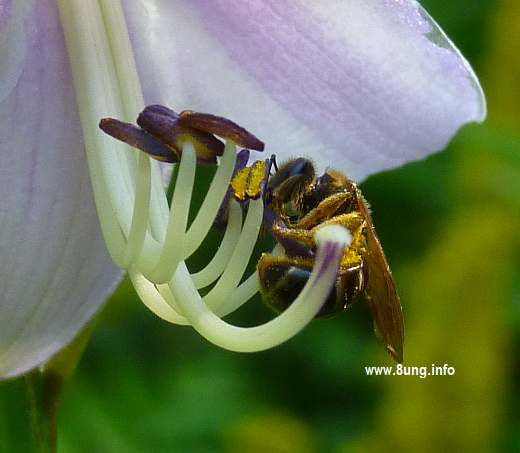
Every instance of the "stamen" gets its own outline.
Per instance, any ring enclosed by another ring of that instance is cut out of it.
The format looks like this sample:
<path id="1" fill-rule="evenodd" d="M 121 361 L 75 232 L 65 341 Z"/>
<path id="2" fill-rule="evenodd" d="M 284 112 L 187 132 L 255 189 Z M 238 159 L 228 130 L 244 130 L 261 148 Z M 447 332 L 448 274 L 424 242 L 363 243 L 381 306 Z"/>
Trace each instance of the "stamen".
<path id="1" fill-rule="evenodd" d="M 183 313 L 197 331 L 211 342 L 223 348 L 239 352 L 255 352 L 273 347 L 285 341 L 293 336 L 315 317 L 329 293 L 335 283 L 342 255 L 344 248 L 351 242 L 351 234 L 345 229 L 337 224 L 321 228 L 316 234 L 317 248 L 315 265 L 308 281 L 303 290 L 287 310 L 274 319 L 260 326 L 249 328 L 244 328 L 231 325 L 227 323 L 214 314 L 204 303 L 188 276 L 188 271 L 184 264 L 179 265 L 176 273 L 169 285 L 173 295 Z"/>
<path id="2" fill-rule="evenodd" d="M 181 317 L 184 321 L 186 325 L 190 325 L 189 321 L 182 315 L 182 312 L 169 288 L 168 284 L 162 284 L 158 285 L 155 285 L 159 294 L 163 297 L 165 301 L 176 314 L 176 316 Z"/>
<path id="3" fill-rule="evenodd" d="M 124 253 L 125 241 L 119 229 L 128 232 L 131 215 L 129 208 L 132 204 L 129 199 L 131 191 L 121 190 L 126 184 L 122 174 L 127 163 L 119 155 L 120 145 L 97 131 L 98 119 L 109 113 L 121 117 L 121 107 L 117 96 L 118 90 L 116 78 L 112 68 L 106 65 L 110 52 L 107 46 L 107 39 L 98 4 L 94 2 L 84 2 L 77 0 L 59 0 L 58 5 L 66 42 L 70 57 L 78 106 L 83 132 L 88 163 L 103 234 L 111 255 L 117 264 L 124 264 Z M 90 45 L 95 36 L 98 46 Z M 93 72 L 90 68 L 97 68 Z M 104 152 L 98 153 L 101 148 Z"/>
<path id="4" fill-rule="evenodd" d="M 133 262 L 137 260 L 141 253 L 144 243 L 148 225 L 150 206 L 151 183 L 150 174 L 150 159 L 145 155 L 140 155 L 138 162 L 137 173 L 136 191 L 132 218 L 130 230 L 124 254 L 123 262 L 121 267 L 126 270 Z"/>
<path id="5" fill-rule="evenodd" d="M 197 249 L 208 233 L 218 212 L 221 203 L 227 192 L 234 168 L 237 157 L 236 148 L 233 142 L 227 140 L 224 152 L 207 194 L 194 220 L 186 234 L 184 246 L 184 258 L 191 256 L 193 252 Z"/>
<path id="6" fill-rule="evenodd" d="M 210 114 L 186 110 L 181 112 L 179 116 L 180 123 L 197 130 L 205 131 L 222 137 L 231 140 L 238 145 L 246 148 L 260 151 L 264 151 L 264 143 L 248 131 L 231 120 Z"/>
<path id="7" fill-rule="evenodd" d="M 258 278 L 258 274 L 255 270 L 244 282 L 239 285 L 225 301 L 221 302 L 216 309 L 209 307 L 219 317 L 224 317 L 239 308 L 251 299 L 258 291 L 259 285 Z M 158 291 L 176 315 L 179 316 L 182 311 L 171 292 L 168 284 L 164 285 L 157 285 Z M 190 323 L 183 317 L 188 325 Z"/>
<path id="8" fill-rule="evenodd" d="M 147 201 L 145 196 L 137 204 L 135 199 L 137 163 L 135 152 L 126 149 L 122 145 L 99 133 L 97 126 L 99 118 L 111 115 L 124 118 L 131 107 L 129 100 L 124 107 L 121 99 L 132 99 L 136 106 L 142 99 L 139 93 L 139 82 L 126 80 L 136 76 L 135 66 L 117 70 L 115 62 L 121 65 L 123 61 L 133 60 L 132 54 L 127 58 L 121 57 L 131 48 L 125 27 L 119 2 L 109 3 L 111 13 L 107 16 L 120 24 L 119 31 L 110 30 L 118 36 L 114 43 L 107 31 L 106 21 L 97 2 L 85 2 L 78 0 L 59 0 L 58 5 L 70 59 L 89 168 L 102 230 L 108 249 L 116 264 L 125 268 L 128 264 L 128 257 L 141 247 L 142 226 L 132 227 L 132 219 L 139 220 L 139 215 L 134 216 L 132 208 Z M 152 200 L 149 217 L 155 231 L 159 230 L 161 221 L 160 210 L 167 206 L 164 190 L 158 191 L 158 168 L 152 168 Z M 128 252 L 125 238 L 130 236 L 133 230 L 131 245 Z M 153 237 L 145 241 L 145 248 L 154 245 Z M 140 170 L 141 177 L 148 178 L 145 172 Z M 143 181 L 139 187 L 147 187 L 147 181 Z M 114 11 L 120 15 L 118 20 Z"/>
<path id="9" fill-rule="evenodd" d="M 241 231 L 242 217 L 242 211 L 240 207 L 237 203 L 231 203 L 229 206 L 228 222 L 224 236 L 219 247 L 212 260 L 200 271 L 191 275 L 193 281 L 196 288 L 200 289 L 209 285 L 219 277 L 224 271 L 233 253 L 233 245 L 236 243 Z"/>
<path id="10" fill-rule="evenodd" d="M 211 308 L 213 312 L 220 317 L 224 317 L 236 310 L 248 301 L 257 293 L 259 288 L 258 272 L 256 271 L 240 284 L 226 300 L 220 303 L 216 309 Z M 270 253 L 270 254 L 276 256 L 283 253 L 283 248 L 278 243 Z"/>
<path id="11" fill-rule="evenodd" d="M 222 156 L 224 149 L 224 144 L 209 132 L 197 130 L 181 124 L 179 116 L 176 112 L 169 108 L 161 105 L 152 105 L 146 107 L 137 118 L 137 124 L 145 131 L 157 139 L 172 150 L 170 153 L 171 159 L 166 160 L 169 162 L 177 162 L 180 158 L 183 146 L 187 141 L 191 142 L 195 149 L 197 156 L 197 160 L 199 164 L 213 165 L 217 164 L 217 156 Z"/>
<path id="12" fill-rule="evenodd" d="M 212 261 L 201 271 L 191 276 L 184 262 L 202 243 L 228 194 L 228 188 L 237 160 L 234 142 L 245 144 L 248 148 L 263 149 L 263 143 L 246 130 L 226 119 L 207 114 L 183 111 L 180 116 L 181 128 L 176 146 L 181 146 L 179 170 L 171 208 L 169 209 L 157 162 L 144 153 L 139 154 L 98 131 L 97 126 L 100 118 L 111 116 L 131 122 L 143 107 L 143 100 L 120 0 L 57 0 L 70 58 L 88 162 L 96 204 L 104 237 L 111 256 L 120 267 L 126 268 L 137 292 L 148 308 L 167 321 L 183 325 L 190 324 L 209 340 L 229 350 L 253 352 L 274 346 L 293 336 L 317 314 L 334 285 L 343 251 L 351 240 L 349 231 L 337 225 L 326 226 L 316 232 L 317 251 L 314 268 L 305 287 L 290 307 L 276 318 L 261 326 L 246 328 L 233 326 L 219 319 L 247 302 L 258 290 L 258 276 L 256 272 L 239 285 L 255 245 L 262 222 L 264 209 L 262 198 L 249 201 L 247 214 L 241 230 L 241 209 L 235 200 L 230 200 L 227 229 L 220 247 Z M 197 160 L 215 162 L 224 145 L 214 137 L 214 133 L 226 139 L 225 150 L 207 195 L 193 223 L 187 232 L 187 224 Z M 211 283 L 220 276 L 219 281 L 203 300 L 196 289 Z M 132 137 L 146 148 L 144 136 Z M 208 150 L 208 143 L 218 147 L 217 151 Z M 158 113 L 157 105 L 147 113 Z M 189 140 L 193 129 L 194 144 Z"/>
<path id="13" fill-rule="evenodd" d="M 192 191 L 195 179 L 196 163 L 196 154 L 193 146 L 188 142 L 183 148 L 177 179 L 171 205 L 169 221 L 165 240 L 157 263 L 153 269 L 144 269 L 143 274 L 152 281 L 159 284 L 168 282 L 174 273 L 177 266 L 183 258 L 183 250 L 185 234 L 187 227 Z"/>
<path id="14" fill-rule="evenodd" d="M 233 291 L 231 295 L 223 301 L 220 302 L 218 307 L 214 308 L 208 306 L 215 315 L 222 318 L 235 311 L 251 299 L 258 291 L 259 286 L 258 277 L 258 273 L 255 271 Z M 168 285 L 157 285 L 158 291 L 162 296 L 169 307 L 177 316 L 181 316 L 184 319 L 186 324 L 190 324 L 183 315 L 179 315 L 182 311 L 175 299 Z"/>
<path id="15" fill-rule="evenodd" d="M 138 73 L 126 24 L 123 8 L 120 0 L 99 0 L 100 8 L 105 26 L 120 93 L 119 101 L 121 102 L 124 118 L 128 120 L 133 120 L 137 114 L 144 106 L 144 99 Z M 147 175 L 144 169 L 139 172 L 140 177 L 151 179 L 151 194 L 148 198 L 149 208 L 149 220 L 152 236 L 162 242 L 164 238 L 160 234 L 166 227 L 168 215 L 168 204 L 163 186 L 160 168 L 158 162 L 148 160 L 150 169 Z M 136 159 L 131 156 L 132 151 L 127 152 L 127 159 L 130 163 L 134 163 Z M 141 185 L 145 188 L 149 183 L 143 181 Z M 90 69 L 97 72 L 98 68 L 95 66 Z M 141 159 L 137 165 L 141 166 Z M 139 158 L 144 159 L 145 155 Z M 107 111 L 105 115 L 111 112 Z"/>
<path id="16" fill-rule="evenodd" d="M 247 266 L 257 240 L 263 216 L 263 201 L 261 200 L 251 200 L 249 204 L 248 211 L 240 237 L 234 250 L 231 258 L 222 276 L 214 287 L 204 298 L 206 304 L 214 309 L 218 309 L 219 304 L 224 303 L 231 293 L 237 286 Z M 231 203 L 237 203 L 233 199 Z"/>
<path id="17" fill-rule="evenodd" d="M 259 285 L 258 278 L 258 274 L 256 271 L 247 278 L 247 279 L 238 286 L 226 300 L 220 302 L 212 311 L 219 317 L 224 317 L 238 309 L 252 298 L 258 291 Z"/>
<path id="18" fill-rule="evenodd" d="M 131 123 L 124 122 L 113 118 L 102 118 L 99 124 L 100 129 L 107 134 L 121 141 L 126 143 L 135 149 L 143 151 L 157 160 L 171 163 L 178 162 L 179 158 L 174 149 L 167 146 L 161 142 L 155 137 L 144 130 Z"/>
<path id="19" fill-rule="evenodd" d="M 189 321 L 174 310 L 171 305 L 171 299 L 168 304 L 162 294 L 160 294 L 156 286 L 140 273 L 130 268 L 129 272 L 129 276 L 138 295 L 144 304 L 154 313 L 161 318 L 171 323 L 181 325 L 190 325 Z"/>

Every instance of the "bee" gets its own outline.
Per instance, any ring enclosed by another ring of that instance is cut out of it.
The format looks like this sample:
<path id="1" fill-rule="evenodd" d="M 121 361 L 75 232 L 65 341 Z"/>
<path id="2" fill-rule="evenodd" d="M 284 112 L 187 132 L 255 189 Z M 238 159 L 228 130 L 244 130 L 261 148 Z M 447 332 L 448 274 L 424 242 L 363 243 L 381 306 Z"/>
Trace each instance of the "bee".
<path id="1" fill-rule="evenodd" d="M 316 247 L 314 236 L 316 229 L 327 224 L 340 224 L 352 232 L 352 242 L 344 251 L 335 285 L 328 296 L 317 317 L 329 316 L 345 310 L 358 300 L 364 300 L 368 303 L 374 323 L 374 330 L 384 343 L 387 350 L 396 361 L 402 362 L 403 350 L 404 324 L 400 301 L 392 275 L 380 242 L 374 228 L 368 205 L 356 184 L 339 171 L 329 168 L 320 177 L 316 176 L 313 163 L 305 158 L 294 159 L 277 168 L 275 160 L 271 158 L 263 163 L 266 169 L 266 181 L 258 177 L 259 165 L 256 161 L 256 172 L 243 168 L 241 178 L 243 183 L 232 185 L 232 190 L 237 199 L 247 193 L 257 197 L 262 191 L 265 205 L 264 225 L 283 248 L 285 253 L 280 255 L 263 254 L 257 265 L 261 293 L 268 306 L 279 312 L 285 310 L 295 299 L 309 279 L 313 266 Z M 275 168 L 275 173 L 270 175 L 271 163 Z"/>

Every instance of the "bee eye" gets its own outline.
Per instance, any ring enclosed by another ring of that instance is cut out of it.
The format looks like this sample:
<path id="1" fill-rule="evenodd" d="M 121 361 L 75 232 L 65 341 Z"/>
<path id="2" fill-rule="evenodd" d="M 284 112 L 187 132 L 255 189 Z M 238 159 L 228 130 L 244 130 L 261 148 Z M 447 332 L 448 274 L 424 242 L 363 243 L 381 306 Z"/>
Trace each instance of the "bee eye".
<path id="1" fill-rule="evenodd" d="M 298 158 L 288 162 L 284 167 L 279 170 L 285 177 L 300 176 L 314 177 L 314 167 L 311 161 L 305 158 Z"/>

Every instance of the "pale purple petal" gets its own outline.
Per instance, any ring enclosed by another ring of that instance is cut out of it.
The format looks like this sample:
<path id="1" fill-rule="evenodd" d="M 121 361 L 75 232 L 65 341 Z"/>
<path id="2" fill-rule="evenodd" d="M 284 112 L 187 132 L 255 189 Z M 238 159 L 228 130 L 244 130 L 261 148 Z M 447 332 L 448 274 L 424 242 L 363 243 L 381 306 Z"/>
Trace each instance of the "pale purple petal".
<path id="1" fill-rule="evenodd" d="M 19 1 L 0 3 L 0 61 L 4 62 L 4 55 L 16 66 L 6 69 L 2 63 L 0 113 L 0 379 L 20 374 L 45 361 L 71 340 L 112 292 L 122 273 L 111 263 L 101 236 L 92 196 L 69 68 L 55 5 L 51 0 L 39 0 L 34 3 Z M 5 35 L 16 29 L 16 40 L 8 43 L 12 35 Z M 12 52 L 11 45 L 25 58 L 20 59 Z"/>
<path id="2" fill-rule="evenodd" d="M 126 0 L 125 5 L 147 103 L 162 103 L 179 110 L 187 108 L 230 117 L 266 142 L 268 152 L 274 152 L 284 157 L 304 155 L 313 158 L 319 166 L 334 165 L 356 179 L 381 170 L 394 167 L 444 148 L 455 132 L 466 122 L 484 120 L 485 102 L 478 82 L 469 65 L 415 1 L 407 0 L 331 0 L 326 2 L 301 0 Z"/>

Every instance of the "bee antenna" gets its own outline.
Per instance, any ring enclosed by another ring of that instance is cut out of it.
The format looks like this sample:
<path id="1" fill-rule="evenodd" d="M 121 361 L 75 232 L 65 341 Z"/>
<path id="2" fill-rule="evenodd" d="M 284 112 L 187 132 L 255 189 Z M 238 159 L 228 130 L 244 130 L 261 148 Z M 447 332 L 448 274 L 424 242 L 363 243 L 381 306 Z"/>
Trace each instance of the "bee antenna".
<path id="1" fill-rule="evenodd" d="M 270 167 L 271 165 L 274 166 L 275 171 L 278 171 L 278 166 L 276 160 L 276 155 L 274 154 L 272 154 L 270 158 L 269 169 L 270 171 Z"/>
<path id="2" fill-rule="evenodd" d="M 272 154 L 270 158 L 266 159 L 266 174 L 265 178 L 263 195 L 264 201 L 266 194 L 266 190 L 270 176 L 271 176 L 271 169 L 273 166 L 276 172 L 278 171 L 278 167 L 276 162 L 276 158 L 275 154 Z"/>

